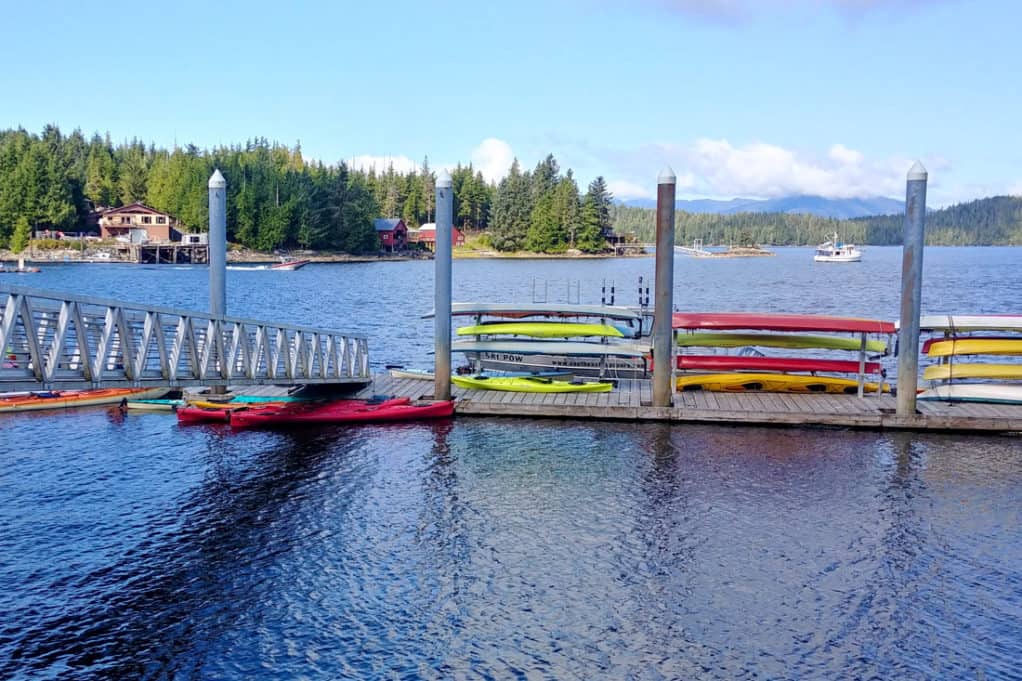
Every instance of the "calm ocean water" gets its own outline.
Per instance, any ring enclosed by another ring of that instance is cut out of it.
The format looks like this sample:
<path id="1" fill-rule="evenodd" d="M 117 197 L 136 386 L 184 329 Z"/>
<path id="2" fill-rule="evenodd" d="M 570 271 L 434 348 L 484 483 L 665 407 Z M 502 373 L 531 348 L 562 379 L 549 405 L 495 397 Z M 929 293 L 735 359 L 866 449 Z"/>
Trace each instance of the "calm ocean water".
<path id="1" fill-rule="evenodd" d="M 877 433 L 832 429 L 778 429 L 464 418 L 434 423 L 235 433 L 220 427 L 179 428 L 172 417 L 94 409 L 0 417 L 0 678 L 169 678 L 178 679 L 495 678 L 607 679 L 776 678 L 1020 678 L 1022 669 L 1022 438 Z M 227 308 L 235 315 L 367 332 L 373 365 L 429 366 L 432 341 L 432 266 L 429 262 L 311 265 L 294 273 L 229 271 Z M 780 249 L 777 258 L 714 261 L 678 258 L 676 299 L 679 309 L 815 312 L 896 318 L 901 250 L 870 247 L 861 265 L 813 265 L 809 249 Z M 635 304 L 638 276 L 653 279 L 653 259 L 460 261 L 454 267 L 455 300 L 529 301 L 535 289 L 563 302 L 578 281 L 582 303 L 599 303 L 601 284 L 614 282 L 617 304 Z M 1021 249 L 931 247 L 925 254 L 924 312 L 1019 312 Z M 208 303 L 207 272 L 201 268 L 59 265 L 11 283 L 201 309 Z"/>

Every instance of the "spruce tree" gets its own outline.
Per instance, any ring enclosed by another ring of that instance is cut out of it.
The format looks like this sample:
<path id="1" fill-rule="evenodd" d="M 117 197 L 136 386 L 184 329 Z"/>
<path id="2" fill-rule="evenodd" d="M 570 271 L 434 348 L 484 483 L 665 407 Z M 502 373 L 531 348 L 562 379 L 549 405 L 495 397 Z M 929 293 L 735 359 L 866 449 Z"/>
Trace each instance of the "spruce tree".
<path id="1" fill-rule="evenodd" d="M 31 237 L 31 227 L 28 220 L 25 216 L 21 216 L 16 223 L 15 228 L 10 240 L 10 250 L 16 254 L 23 252 L 28 247 Z"/>

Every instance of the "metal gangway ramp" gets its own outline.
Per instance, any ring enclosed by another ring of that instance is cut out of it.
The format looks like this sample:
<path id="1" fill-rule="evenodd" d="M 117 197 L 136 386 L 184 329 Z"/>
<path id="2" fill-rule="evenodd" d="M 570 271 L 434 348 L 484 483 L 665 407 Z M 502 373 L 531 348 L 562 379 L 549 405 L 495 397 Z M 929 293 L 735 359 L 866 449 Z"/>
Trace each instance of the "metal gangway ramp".
<path id="1" fill-rule="evenodd" d="M 0 284 L 0 391 L 137 387 L 176 387 L 233 385 L 369 383 L 370 379 L 367 340 L 365 335 L 228 317 L 216 317 L 204 312 L 160 307 Z"/>

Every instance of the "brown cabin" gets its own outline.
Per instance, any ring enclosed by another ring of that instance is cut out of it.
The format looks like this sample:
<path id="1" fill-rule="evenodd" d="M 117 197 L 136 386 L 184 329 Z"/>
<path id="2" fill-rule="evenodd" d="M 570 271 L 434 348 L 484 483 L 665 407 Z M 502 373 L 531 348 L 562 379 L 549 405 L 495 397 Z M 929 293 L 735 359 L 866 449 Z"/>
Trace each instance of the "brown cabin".
<path id="1" fill-rule="evenodd" d="M 129 205 L 106 210 L 101 213 L 99 219 L 100 234 L 102 238 L 126 238 L 133 243 L 176 241 L 182 239 L 178 221 L 172 216 L 144 205 L 140 201 Z"/>

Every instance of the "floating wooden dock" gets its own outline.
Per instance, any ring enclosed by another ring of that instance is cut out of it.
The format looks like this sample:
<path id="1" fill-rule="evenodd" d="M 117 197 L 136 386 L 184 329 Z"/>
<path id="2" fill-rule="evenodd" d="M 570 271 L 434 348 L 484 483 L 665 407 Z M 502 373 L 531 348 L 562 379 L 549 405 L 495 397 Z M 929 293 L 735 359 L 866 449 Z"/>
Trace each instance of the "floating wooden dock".
<path id="1" fill-rule="evenodd" d="M 756 425 L 811 426 L 834 426 L 881 430 L 896 429 L 933 431 L 1022 432 L 1022 405 L 1013 405 L 919 401 L 917 416 L 905 418 L 896 415 L 896 398 L 890 395 L 868 395 L 862 398 L 852 395 L 806 394 L 685 392 L 676 394 L 673 408 L 651 407 L 651 382 L 647 380 L 621 380 L 613 391 L 608 393 L 520 393 L 474 390 L 452 387 L 458 415 L 685 422 Z M 376 374 L 372 383 L 358 393 L 359 398 L 377 395 L 405 396 L 416 400 L 433 398 L 433 381 L 395 378 L 387 374 Z"/>
<path id="2" fill-rule="evenodd" d="M 130 260 L 138 264 L 209 264 L 209 249 L 207 244 L 190 244 L 173 243 L 169 244 L 132 244 Z"/>

